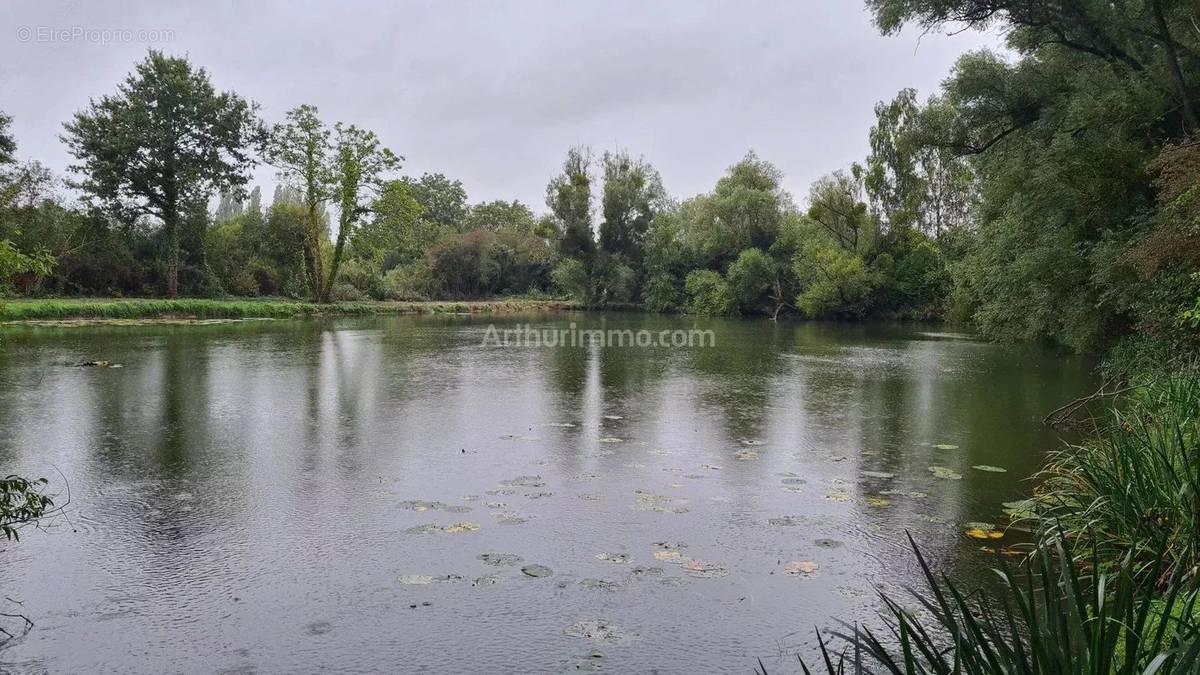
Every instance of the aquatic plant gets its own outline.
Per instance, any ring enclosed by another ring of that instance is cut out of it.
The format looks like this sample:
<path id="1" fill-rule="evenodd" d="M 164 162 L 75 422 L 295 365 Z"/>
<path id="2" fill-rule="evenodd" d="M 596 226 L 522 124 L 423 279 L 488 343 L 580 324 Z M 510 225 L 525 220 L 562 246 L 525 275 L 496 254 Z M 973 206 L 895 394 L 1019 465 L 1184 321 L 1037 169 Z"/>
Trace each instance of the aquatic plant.
<path id="1" fill-rule="evenodd" d="M 1081 544 L 1098 548 L 1104 560 L 1117 560 L 1130 551 L 1138 560 L 1164 559 L 1163 574 L 1195 578 L 1200 560 L 1200 380 L 1190 375 L 1158 379 L 1134 390 L 1108 412 L 1108 419 L 1088 441 L 1057 453 L 1037 478 L 1041 482 L 1026 518 L 1038 523 L 1044 536 L 1059 532 Z"/>
<path id="2" fill-rule="evenodd" d="M 1200 628 L 1196 621 L 1197 595 L 1172 578 L 1161 596 L 1139 582 L 1144 573 L 1162 574 L 1164 561 L 1152 562 L 1149 571 L 1131 554 L 1109 569 L 1100 564 L 1099 550 L 1094 546 L 1082 565 L 1067 536 L 1045 541 L 1026 559 L 1015 566 L 999 557 L 997 588 L 969 590 L 932 571 L 910 536 L 910 542 L 924 575 L 925 592 L 914 591 L 915 609 L 883 593 L 882 630 L 856 625 L 835 633 L 831 641 L 818 634 L 820 660 L 813 668 L 829 675 L 888 673 L 895 675 L 1150 675 L 1154 674 L 1191 675 L 1200 671 Z M 804 674 L 812 675 L 810 664 L 800 657 Z M 767 672 L 760 660 L 758 672 Z"/>

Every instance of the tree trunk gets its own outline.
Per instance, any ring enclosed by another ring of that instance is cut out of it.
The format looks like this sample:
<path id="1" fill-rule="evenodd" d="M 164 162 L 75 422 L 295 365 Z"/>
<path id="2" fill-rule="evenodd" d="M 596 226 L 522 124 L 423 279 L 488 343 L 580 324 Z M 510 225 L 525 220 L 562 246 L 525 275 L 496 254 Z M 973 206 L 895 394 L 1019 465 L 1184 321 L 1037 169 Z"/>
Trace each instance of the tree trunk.
<path id="1" fill-rule="evenodd" d="M 329 303 L 331 300 L 332 287 L 334 283 L 343 253 L 346 238 L 345 234 L 349 227 L 345 221 L 339 224 L 339 231 L 328 275 L 323 287 L 318 303 Z"/>
<path id="2" fill-rule="evenodd" d="M 317 210 L 317 203 L 310 201 L 308 207 L 307 240 L 305 244 L 305 254 L 311 294 L 315 302 L 322 302 L 322 294 L 324 281 L 323 264 L 321 256 L 321 230 Z"/>
<path id="3" fill-rule="evenodd" d="M 1156 0 L 1153 4 L 1154 15 L 1163 45 L 1169 72 L 1173 83 L 1181 100 L 1186 131 L 1193 133 L 1200 129 L 1200 121 L 1192 104 L 1179 63 L 1177 52 L 1164 16 L 1161 0 Z"/>
<path id="4" fill-rule="evenodd" d="M 179 294 L 178 276 L 180 261 L 180 243 L 178 215 L 169 213 L 164 216 L 164 224 L 167 238 L 166 265 L 166 274 L 167 296 L 172 299 L 178 298 Z"/>

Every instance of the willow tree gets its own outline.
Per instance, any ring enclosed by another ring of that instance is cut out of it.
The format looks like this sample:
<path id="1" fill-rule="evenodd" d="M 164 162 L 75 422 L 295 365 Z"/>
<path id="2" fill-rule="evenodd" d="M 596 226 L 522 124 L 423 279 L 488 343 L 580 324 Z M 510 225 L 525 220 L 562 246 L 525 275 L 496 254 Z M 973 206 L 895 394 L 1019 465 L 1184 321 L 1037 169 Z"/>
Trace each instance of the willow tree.
<path id="1" fill-rule="evenodd" d="M 186 58 L 172 57 L 153 50 L 118 87 L 116 94 L 93 100 L 66 124 L 63 139 L 78 163 L 69 168 L 82 179 L 72 183 L 91 204 L 128 223 L 146 216 L 161 222 L 164 231 L 167 293 L 177 297 L 180 260 L 180 228 L 184 213 L 191 206 L 206 203 L 210 195 L 221 189 L 241 192 L 248 180 L 260 129 L 255 116 L 256 106 L 232 92 L 217 93 L 205 69 L 193 67 Z"/>

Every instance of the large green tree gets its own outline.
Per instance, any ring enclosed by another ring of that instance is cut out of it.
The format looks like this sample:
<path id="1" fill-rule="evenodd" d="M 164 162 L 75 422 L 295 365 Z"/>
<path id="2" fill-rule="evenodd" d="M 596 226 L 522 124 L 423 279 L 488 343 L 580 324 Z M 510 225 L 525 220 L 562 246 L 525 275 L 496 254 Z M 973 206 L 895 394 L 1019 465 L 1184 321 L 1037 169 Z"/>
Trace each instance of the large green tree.
<path id="1" fill-rule="evenodd" d="M 348 239 L 359 224 L 363 216 L 369 213 L 368 203 L 378 196 L 387 173 L 399 167 L 401 158 L 382 145 L 374 132 L 338 123 L 336 127 L 335 162 L 332 168 L 334 192 L 336 196 L 339 216 L 339 226 L 328 275 L 318 298 L 318 302 L 329 302 Z"/>
<path id="2" fill-rule="evenodd" d="M 308 285 L 312 299 L 319 299 L 322 293 L 325 275 L 323 254 L 327 239 L 322 217 L 324 205 L 334 196 L 333 186 L 330 132 L 321 120 L 317 108 L 306 104 L 289 111 L 284 122 L 272 126 L 266 150 L 267 161 L 278 169 L 281 180 L 294 184 L 305 211 L 304 261 Z M 277 188 L 276 201 L 285 199 L 281 189 Z"/>
<path id="3" fill-rule="evenodd" d="M 557 223 L 559 234 L 559 253 L 566 257 L 578 259 L 587 263 L 591 260 L 596 248 L 592 226 L 593 220 L 593 202 L 591 164 L 591 155 L 587 148 L 577 148 L 569 149 L 560 174 L 554 177 L 547 187 L 546 203 Z"/>
<path id="4" fill-rule="evenodd" d="M 602 161 L 604 182 L 601 203 L 602 220 L 599 229 L 599 242 L 601 250 L 609 254 L 619 256 L 626 261 L 635 263 L 640 260 L 647 230 L 656 213 L 663 208 L 667 199 L 659 173 L 645 160 L 630 157 L 626 152 L 604 153 Z"/>
<path id="5" fill-rule="evenodd" d="M 77 162 L 70 169 L 82 178 L 74 183 L 88 201 L 119 218 L 129 220 L 147 216 L 160 221 L 164 229 L 167 294 L 178 296 L 181 227 L 184 213 L 189 205 L 205 202 L 216 189 L 240 190 L 246 184 L 260 130 L 253 105 L 232 92 L 217 93 L 205 69 L 193 67 L 186 58 L 172 57 L 153 50 L 118 87 L 116 94 L 93 100 L 66 125 L 63 139 Z"/>
<path id="6" fill-rule="evenodd" d="M 465 231 L 468 213 L 467 194 L 460 180 L 453 180 L 440 173 L 425 173 L 419 178 L 406 177 L 402 179 L 409 184 L 411 193 L 424 210 L 425 218 L 453 231 Z"/>

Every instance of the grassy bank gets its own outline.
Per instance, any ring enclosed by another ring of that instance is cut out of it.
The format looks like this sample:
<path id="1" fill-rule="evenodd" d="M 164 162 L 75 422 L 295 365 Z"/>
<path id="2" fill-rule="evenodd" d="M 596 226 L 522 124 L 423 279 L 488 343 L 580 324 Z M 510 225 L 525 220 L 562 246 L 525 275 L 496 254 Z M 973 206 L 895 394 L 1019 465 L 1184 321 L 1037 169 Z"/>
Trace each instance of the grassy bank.
<path id="1" fill-rule="evenodd" d="M 481 301 L 371 302 L 336 303 L 325 305 L 281 299 L 21 299 L 0 302 L 0 321 L 68 320 L 73 319 L 135 319 L 168 318 L 223 319 L 252 318 L 292 318 L 308 316 L 414 314 L 487 313 L 517 313 L 581 309 L 576 303 L 564 301 L 515 299 L 505 299 Z"/>

